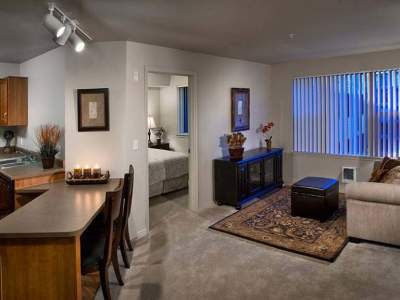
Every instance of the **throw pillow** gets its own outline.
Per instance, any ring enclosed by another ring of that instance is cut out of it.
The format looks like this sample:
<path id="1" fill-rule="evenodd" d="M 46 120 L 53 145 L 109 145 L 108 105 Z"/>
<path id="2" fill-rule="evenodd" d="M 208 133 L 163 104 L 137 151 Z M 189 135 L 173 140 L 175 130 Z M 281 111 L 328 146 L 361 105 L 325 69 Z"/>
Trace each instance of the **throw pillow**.
<path id="1" fill-rule="evenodd" d="M 372 172 L 371 177 L 369 181 L 372 182 L 381 182 L 381 181 L 386 174 L 392 169 L 398 166 L 400 166 L 400 160 L 392 159 L 388 157 L 385 157 L 382 161 L 379 167 Z"/>
<path id="2" fill-rule="evenodd" d="M 384 183 L 393 184 L 400 184 L 400 166 L 398 166 L 391 169 L 391 170 L 387 172 L 381 180 L 380 182 Z"/>

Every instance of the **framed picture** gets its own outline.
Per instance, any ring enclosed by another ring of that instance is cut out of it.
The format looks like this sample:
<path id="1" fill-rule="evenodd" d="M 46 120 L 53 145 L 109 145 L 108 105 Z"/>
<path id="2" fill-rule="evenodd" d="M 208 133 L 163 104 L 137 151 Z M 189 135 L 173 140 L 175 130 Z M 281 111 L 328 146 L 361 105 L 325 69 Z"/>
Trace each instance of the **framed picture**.
<path id="1" fill-rule="evenodd" d="M 78 131 L 109 131 L 109 92 L 108 88 L 102 88 L 98 89 L 78 89 L 77 93 L 78 97 Z"/>
<path id="2" fill-rule="evenodd" d="M 250 129 L 250 89 L 246 88 L 231 88 L 231 122 L 232 132 L 242 131 Z"/>

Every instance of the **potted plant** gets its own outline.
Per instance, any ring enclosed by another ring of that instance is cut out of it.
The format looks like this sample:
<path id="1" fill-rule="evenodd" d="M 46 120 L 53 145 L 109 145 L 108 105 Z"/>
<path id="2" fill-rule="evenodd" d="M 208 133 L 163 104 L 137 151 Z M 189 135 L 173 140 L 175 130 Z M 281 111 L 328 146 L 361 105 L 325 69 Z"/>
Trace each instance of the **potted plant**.
<path id="1" fill-rule="evenodd" d="M 243 134 L 239 132 L 240 133 L 233 133 L 227 136 L 227 140 L 229 147 L 229 152 L 231 161 L 232 160 L 241 160 L 243 156 L 243 152 L 244 150 L 243 146 L 246 140 L 246 138 Z"/>
<path id="2" fill-rule="evenodd" d="M 60 140 L 61 136 L 61 130 L 59 126 L 50 124 L 46 124 L 39 127 L 36 132 L 36 142 L 39 148 L 43 167 L 45 169 L 49 169 L 54 167 L 55 155 L 59 152 L 58 148 L 58 144 Z"/>
<path id="3" fill-rule="evenodd" d="M 264 136 L 266 144 L 266 147 L 268 151 L 271 151 L 272 149 L 272 137 L 269 133 L 272 128 L 273 128 L 274 124 L 273 122 L 269 122 L 267 123 L 262 125 L 261 131 Z"/>

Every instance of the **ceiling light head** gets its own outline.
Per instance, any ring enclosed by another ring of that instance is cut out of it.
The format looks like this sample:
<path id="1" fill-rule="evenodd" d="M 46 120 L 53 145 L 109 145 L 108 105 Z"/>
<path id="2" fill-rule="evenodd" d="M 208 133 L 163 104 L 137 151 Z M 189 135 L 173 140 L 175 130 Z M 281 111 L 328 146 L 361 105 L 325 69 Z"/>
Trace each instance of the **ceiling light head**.
<path id="1" fill-rule="evenodd" d="M 44 24 L 47 29 L 58 38 L 64 33 L 65 29 L 66 29 L 64 24 L 53 15 L 53 11 L 51 9 L 50 12 L 47 14 L 46 15 L 44 19 Z"/>
<path id="2" fill-rule="evenodd" d="M 288 36 L 290 40 L 294 40 L 296 36 L 296 34 L 294 33 L 289 33 Z"/>
<path id="3" fill-rule="evenodd" d="M 69 40 L 69 41 L 73 48 L 76 52 L 80 52 L 84 50 L 85 46 L 85 44 L 83 40 L 78 36 L 76 32 L 73 32 L 70 37 Z"/>
<path id="4" fill-rule="evenodd" d="M 65 28 L 65 29 L 62 35 L 55 39 L 55 41 L 57 44 L 62 46 L 65 45 L 68 40 L 73 32 L 73 27 L 70 23 L 66 23 Z"/>

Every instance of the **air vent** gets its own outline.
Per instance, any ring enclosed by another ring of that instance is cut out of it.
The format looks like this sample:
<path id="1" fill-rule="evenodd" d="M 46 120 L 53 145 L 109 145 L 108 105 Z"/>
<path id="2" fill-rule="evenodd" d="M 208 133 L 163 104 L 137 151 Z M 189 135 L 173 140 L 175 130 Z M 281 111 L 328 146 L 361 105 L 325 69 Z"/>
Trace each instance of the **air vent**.
<path id="1" fill-rule="evenodd" d="M 356 182 L 357 180 L 357 168 L 355 167 L 342 167 L 342 181 L 343 183 L 347 183 Z"/>

